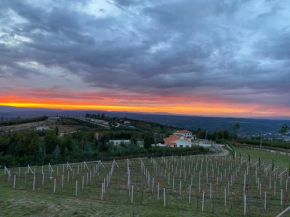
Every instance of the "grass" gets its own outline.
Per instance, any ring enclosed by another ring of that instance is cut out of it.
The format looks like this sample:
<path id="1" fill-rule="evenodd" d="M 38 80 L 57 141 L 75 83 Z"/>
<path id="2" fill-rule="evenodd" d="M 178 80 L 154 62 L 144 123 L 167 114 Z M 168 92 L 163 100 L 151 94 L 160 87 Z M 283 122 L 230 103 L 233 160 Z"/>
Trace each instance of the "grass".
<path id="1" fill-rule="evenodd" d="M 6 217 L 25 216 L 64 216 L 62 217 L 71 216 L 133 216 L 133 211 L 135 216 L 167 216 L 171 217 L 178 216 L 189 216 L 196 212 L 191 210 L 176 209 L 173 207 L 164 208 L 163 206 L 151 208 L 147 206 L 140 205 L 136 206 L 129 204 L 115 204 L 108 201 L 101 201 L 97 200 L 71 197 L 56 195 L 41 193 L 34 193 L 24 190 L 13 190 L 5 188 L 0 188 L 0 216 Z M 199 214 L 199 216 L 216 216 L 205 214 L 203 215 Z"/>
<path id="2" fill-rule="evenodd" d="M 289 168 L 288 167 L 290 163 L 290 156 L 289 156 L 278 154 L 273 153 L 262 150 L 263 151 L 251 149 L 243 147 L 244 148 L 238 147 L 236 147 L 237 155 L 238 157 L 240 153 L 241 153 L 243 157 L 248 158 L 248 155 L 250 155 L 251 159 L 255 161 L 258 161 L 259 157 L 263 163 L 263 160 L 265 163 L 270 164 L 272 161 L 273 158 L 275 165 L 280 166 L 287 168 Z"/>
<path id="3" fill-rule="evenodd" d="M 105 169 L 98 163 L 88 163 L 89 171 L 81 164 L 71 164 L 73 171 L 67 170 L 67 166 L 59 165 L 53 165 L 54 173 L 50 174 L 47 166 L 44 167 L 45 179 L 44 186 L 42 181 L 41 167 L 33 167 L 36 171 L 36 182 L 35 191 L 32 190 L 33 177 L 31 173 L 25 175 L 27 168 L 21 168 L 20 178 L 18 175 L 18 168 L 10 168 L 12 175 L 9 180 L 2 170 L 0 170 L 0 216 L 10 217 L 19 216 L 148 216 L 157 217 L 166 216 L 170 217 L 179 216 L 215 216 L 219 217 L 226 216 L 243 216 L 243 205 L 242 194 L 244 173 L 247 167 L 247 154 L 250 153 L 252 159 L 256 159 L 256 155 L 238 148 L 237 152 L 243 152 L 244 159 L 238 158 L 234 160 L 230 157 L 207 157 L 203 156 L 166 158 L 155 158 L 155 163 L 148 158 L 142 159 L 145 168 L 142 172 L 139 159 L 132 159 L 130 168 L 131 182 L 134 187 L 134 203 L 131 205 L 127 183 L 127 164 L 126 160 L 117 161 L 119 168 L 115 166 L 112 178 L 104 196 L 104 200 L 101 200 L 101 183 L 112 167 L 112 162 L 104 162 Z M 264 191 L 268 192 L 268 199 L 267 210 L 263 210 L 263 197 L 260 197 L 255 180 L 255 166 L 251 166 L 247 178 L 247 216 L 275 216 L 290 204 L 287 198 L 282 207 L 280 203 L 280 196 L 279 189 L 286 186 L 277 182 L 277 194 L 273 195 L 273 190 L 268 187 L 269 174 L 264 173 L 262 167 L 258 172 Z M 229 185 L 231 174 L 235 174 L 235 179 L 230 187 L 230 193 L 227 197 L 227 207 L 224 206 L 224 189 Z M 154 193 L 152 193 L 152 186 L 148 187 L 146 175 L 146 168 L 150 176 L 155 178 Z M 192 202 L 188 204 L 188 194 L 192 176 L 193 177 L 192 186 Z M 203 190 L 205 194 L 205 203 L 204 212 L 201 212 L 201 200 Z M 166 207 L 163 206 L 162 188 L 166 188 Z M 209 198 L 209 183 L 213 184 L 213 199 Z M 160 182 L 160 200 L 157 199 L 157 182 Z M 56 193 L 53 193 L 53 179 L 57 179 Z M 75 183 L 78 179 L 78 196 L 75 198 Z M 16 177 L 16 188 L 12 189 L 14 173 Z M 84 189 L 81 189 L 82 176 L 85 180 Z M 201 189 L 199 192 L 199 173 L 201 177 Z M 86 185 L 87 177 L 91 172 L 92 176 Z M 179 191 L 179 186 L 180 180 L 182 184 L 181 195 Z M 172 174 L 174 174 L 175 184 L 173 189 Z M 62 174 L 64 178 L 64 187 L 61 183 Z M 170 171 L 170 182 L 167 178 Z M 274 174 L 271 176 L 274 183 Z M 79 167 L 79 174 L 76 173 Z M 207 170 L 209 175 L 205 175 Z M 97 165 L 99 170 L 95 169 Z M 68 176 L 70 177 L 67 183 Z"/>

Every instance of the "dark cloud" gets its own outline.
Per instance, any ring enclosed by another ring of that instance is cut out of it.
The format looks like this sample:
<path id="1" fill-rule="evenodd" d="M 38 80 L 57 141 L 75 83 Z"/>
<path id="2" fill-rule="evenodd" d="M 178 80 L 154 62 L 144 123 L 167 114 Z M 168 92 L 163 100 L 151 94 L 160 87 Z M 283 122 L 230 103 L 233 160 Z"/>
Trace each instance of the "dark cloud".
<path id="1" fill-rule="evenodd" d="M 258 4 L 254 1 L 203 1 L 136 1 L 119 0 L 113 1 L 104 1 L 102 5 L 95 8 L 91 5 L 92 1 L 64 1 L 47 3 L 48 7 L 34 1 L 11 1 L 5 0 L 0 2 L 0 76 L 7 76 L 12 75 L 30 79 L 38 73 L 36 68 L 27 67 L 24 63 L 35 62 L 48 68 L 57 66 L 72 75 L 77 75 L 89 86 L 120 90 L 143 90 L 170 94 L 176 91 L 190 96 L 204 91 L 209 95 L 237 101 L 289 104 L 289 86 L 290 76 L 289 67 L 290 49 L 289 44 L 290 34 L 287 19 L 286 1 L 262 1 Z M 272 99 L 256 97 L 260 94 L 271 97 Z"/>

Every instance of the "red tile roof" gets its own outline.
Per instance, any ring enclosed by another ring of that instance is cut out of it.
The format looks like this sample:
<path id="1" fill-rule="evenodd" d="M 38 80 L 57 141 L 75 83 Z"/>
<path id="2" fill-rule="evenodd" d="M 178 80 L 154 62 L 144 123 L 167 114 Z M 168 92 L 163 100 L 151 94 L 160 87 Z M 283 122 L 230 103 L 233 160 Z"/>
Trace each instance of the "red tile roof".
<path id="1" fill-rule="evenodd" d="M 191 131 L 185 130 L 178 130 L 177 133 L 193 133 Z"/>
<path id="2" fill-rule="evenodd" d="M 180 138 L 184 136 L 181 135 L 170 135 L 169 137 L 165 138 L 164 139 L 164 143 L 168 145 L 176 145 L 176 141 L 179 140 L 180 140 Z M 190 142 L 190 139 L 186 138 L 182 139 L 189 142 Z"/>

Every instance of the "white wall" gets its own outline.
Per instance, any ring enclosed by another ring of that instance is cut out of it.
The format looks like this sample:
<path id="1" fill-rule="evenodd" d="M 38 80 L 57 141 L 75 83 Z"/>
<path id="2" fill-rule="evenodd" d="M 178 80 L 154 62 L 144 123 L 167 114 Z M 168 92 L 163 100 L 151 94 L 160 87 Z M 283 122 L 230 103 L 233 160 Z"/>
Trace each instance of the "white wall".
<path id="1" fill-rule="evenodd" d="M 177 144 L 176 145 L 178 146 L 176 147 L 191 147 L 192 146 L 191 142 L 190 142 L 183 140 L 178 140 L 174 142 Z"/>
<path id="2" fill-rule="evenodd" d="M 110 140 L 109 142 L 114 144 L 115 145 L 119 145 L 123 143 L 124 144 L 130 144 L 130 140 Z"/>

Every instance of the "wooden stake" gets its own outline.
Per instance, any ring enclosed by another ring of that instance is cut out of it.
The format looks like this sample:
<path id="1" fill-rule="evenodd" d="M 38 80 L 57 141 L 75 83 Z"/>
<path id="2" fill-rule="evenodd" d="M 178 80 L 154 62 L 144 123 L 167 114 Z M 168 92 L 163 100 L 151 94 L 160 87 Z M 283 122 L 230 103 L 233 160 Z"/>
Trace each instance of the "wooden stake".
<path id="1" fill-rule="evenodd" d="M 212 199 L 212 183 L 210 183 L 210 199 Z"/>
<path id="2" fill-rule="evenodd" d="M 205 194 L 205 192 L 203 190 L 202 199 L 202 213 L 204 210 L 204 206 L 205 202 L 204 204 L 205 200 L 204 202 Z"/>
<path id="3" fill-rule="evenodd" d="M 35 191 L 35 176 L 34 174 L 33 183 L 33 191 Z"/>
<path id="4" fill-rule="evenodd" d="M 283 189 L 281 189 L 281 207 L 283 204 Z"/>
<path id="5" fill-rule="evenodd" d="M 166 191 L 164 187 L 163 190 L 163 194 L 164 204 L 164 208 L 166 205 Z"/>
<path id="6" fill-rule="evenodd" d="M 104 188 L 104 183 L 102 183 L 101 196 L 101 200 L 103 200 Z"/>
<path id="7" fill-rule="evenodd" d="M 246 195 L 244 193 L 244 217 L 246 214 L 246 202 L 247 198 L 246 200 Z"/>
<path id="8" fill-rule="evenodd" d="M 191 203 L 191 184 L 189 187 L 189 203 Z"/>
<path id="9" fill-rule="evenodd" d="M 78 194 L 78 180 L 76 180 L 76 185 L 75 194 L 76 198 Z"/>
<path id="10" fill-rule="evenodd" d="M 84 176 L 82 176 L 82 191 L 84 188 Z M 103 188 L 103 187 L 102 186 L 102 188 Z"/>
<path id="11" fill-rule="evenodd" d="M 54 194 L 56 191 L 56 177 L 54 180 Z"/>
<path id="12" fill-rule="evenodd" d="M 225 188 L 224 193 L 224 198 L 225 196 L 224 201 L 224 205 L 226 208 L 227 202 L 227 188 Z"/>
<path id="13" fill-rule="evenodd" d="M 131 197 L 131 203 L 133 203 L 133 199 L 134 193 L 133 194 L 134 188 L 132 184 Z"/>
<path id="14" fill-rule="evenodd" d="M 16 179 L 16 175 L 14 175 L 14 178 L 13 187 L 15 190 Z"/>
<path id="15" fill-rule="evenodd" d="M 158 181 L 157 188 L 157 198 L 159 201 L 159 183 Z"/>
<path id="16" fill-rule="evenodd" d="M 265 191 L 264 204 L 264 208 L 266 211 L 267 207 L 267 193 Z"/>

